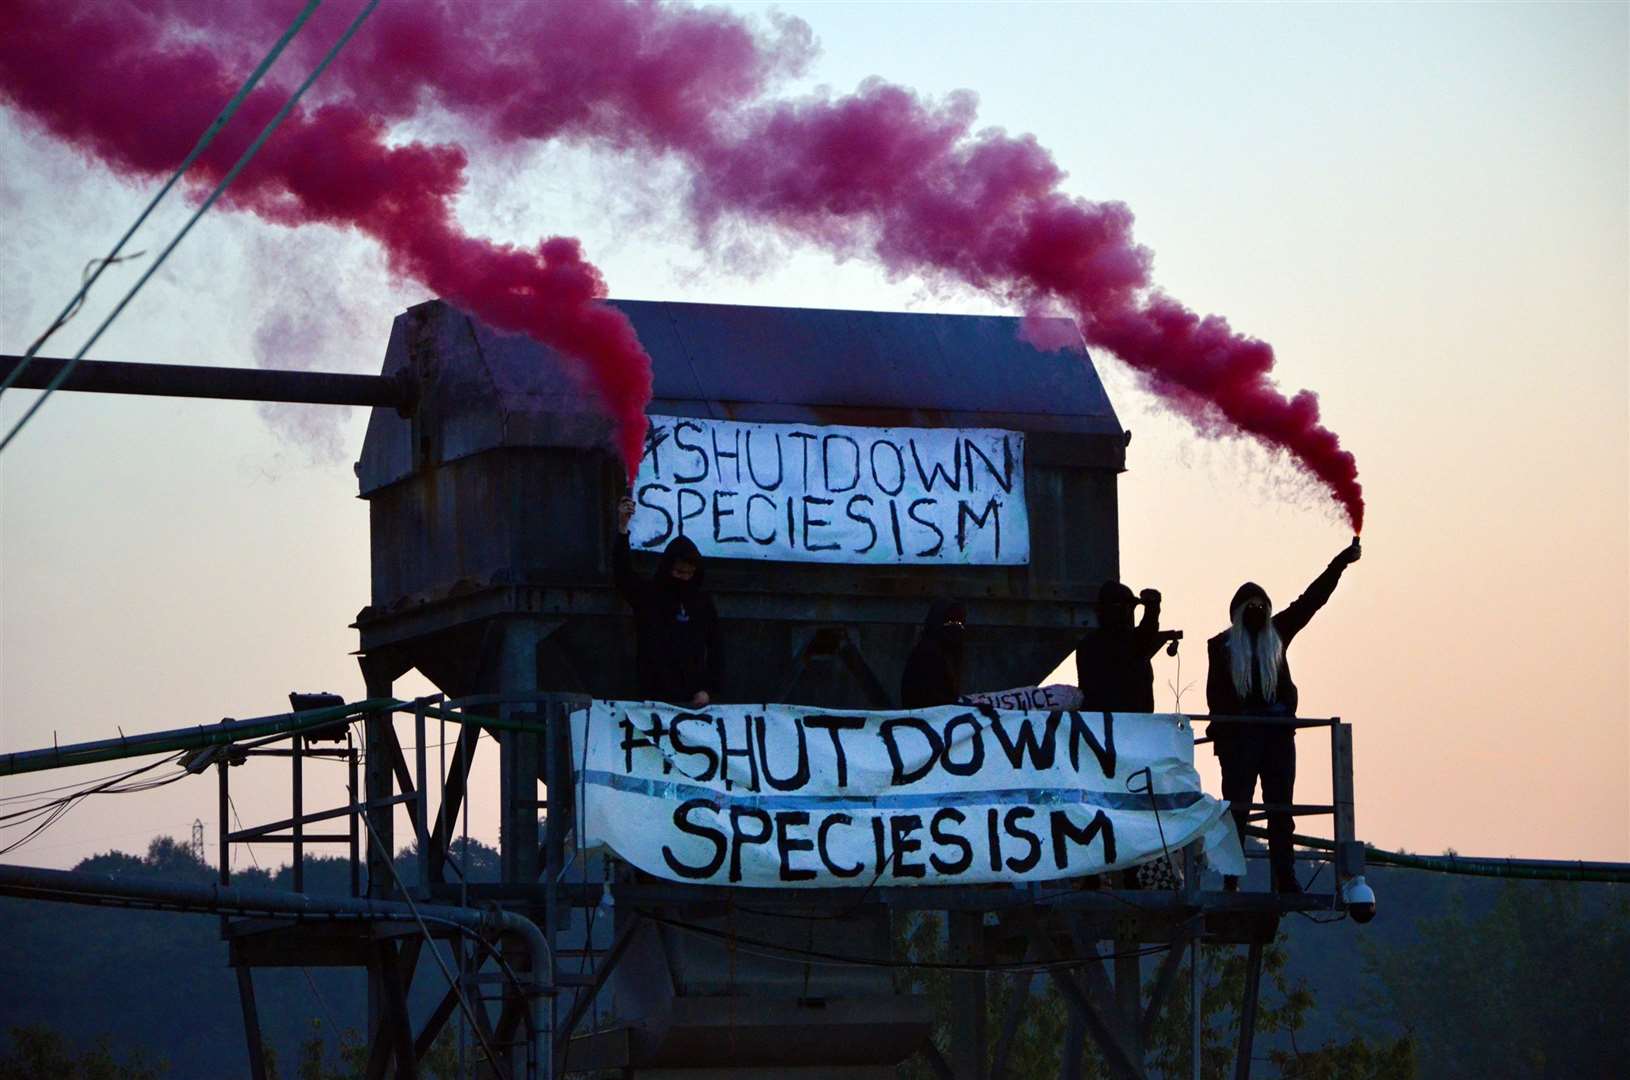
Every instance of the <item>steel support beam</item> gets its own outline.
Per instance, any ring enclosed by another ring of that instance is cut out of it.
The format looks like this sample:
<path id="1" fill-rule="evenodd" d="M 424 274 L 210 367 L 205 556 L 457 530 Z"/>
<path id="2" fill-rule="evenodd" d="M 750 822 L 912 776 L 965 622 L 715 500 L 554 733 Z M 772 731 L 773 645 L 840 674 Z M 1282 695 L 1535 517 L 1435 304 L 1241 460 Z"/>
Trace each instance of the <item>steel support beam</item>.
<path id="1" fill-rule="evenodd" d="M 268 1076 L 261 1031 L 259 1023 L 251 969 L 246 966 L 237 966 L 236 973 L 252 1080 L 268 1080 Z"/>
<path id="2" fill-rule="evenodd" d="M 1142 1042 L 1147 1045 L 1152 1035 L 1155 1024 L 1183 959 L 1187 942 L 1183 934 L 1174 938 L 1156 974 L 1147 1006 L 1143 1009 L 1140 1030 Z"/>
<path id="3" fill-rule="evenodd" d="M 950 973 L 952 999 L 950 1063 L 956 1080 L 984 1080 L 986 1057 L 986 988 L 984 972 Z M 965 964 L 982 964 L 984 956 L 982 914 L 976 911 L 954 911 L 948 913 L 949 947 L 954 961 Z"/>
<path id="4" fill-rule="evenodd" d="M 1078 1009 L 1071 1009 L 1065 1035 L 1061 1047 L 1060 1080 L 1082 1080 L 1082 1060 L 1084 1053 L 1087 1025 L 1082 1011 Z"/>
<path id="5" fill-rule="evenodd" d="M 1020 1027 L 1030 1004 L 1030 991 L 1034 976 L 1033 972 L 1027 971 L 1010 976 L 1011 996 L 1006 1007 L 1001 1031 L 993 1054 L 989 1080 L 1005 1080 L 1009 1058 Z M 1036 957 L 1033 947 L 1027 946 L 1022 962 L 1029 963 Z"/>
<path id="6" fill-rule="evenodd" d="M 481 911 L 468 908 L 339 897 L 317 897 L 274 889 L 158 879 L 134 879 L 112 874 L 0 865 L 0 895 L 97 905 L 117 904 L 133 907 L 244 915 L 288 915 L 306 919 L 383 921 L 414 926 L 420 918 L 432 926 L 459 927 L 489 937 L 505 932 L 520 939 L 530 970 L 547 973 L 553 968 L 549 942 L 536 924 L 517 914 L 495 908 Z M 552 988 L 533 979 L 524 985 L 527 1002 L 517 1015 L 530 1013 L 529 1029 L 533 1035 L 532 1054 L 547 1063 L 550 1034 L 543 1026 L 547 1011 L 542 1003 Z"/>
<path id="7" fill-rule="evenodd" d="M 1249 1080 L 1252 1067 L 1253 1042 L 1260 991 L 1260 982 L 1263 963 L 1263 944 L 1254 941 L 1249 947 L 1245 986 L 1239 1016 L 1240 1029 L 1234 1074 L 1234 1080 Z"/>
<path id="8" fill-rule="evenodd" d="M 1120 1080 L 1144 1080 L 1146 1074 L 1141 1062 L 1133 1059 L 1128 1053 L 1117 1023 L 1114 995 L 1095 950 L 1081 969 L 1086 979 L 1085 987 L 1062 968 L 1052 968 L 1048 974 L 1066 1001 L 1080 1014 L 1101 1050 L 1112 1075 Z M 1042 960 L 1050 964 L 1061 963 L 1067 959 L 1056 946 L 1039 918 L 1026 911 L 1021 918 L 1032 947 Z"/>
<path id="9" fill-rule="evenodd" d="M 376 1039 L 374 1050 L 378 1054 L 382 1045 L 388 1045 L 387 1059 L 394 1056 L 396 1080 L 416 1080 L 418 1073 L 412 1024 L 408 1007 L 402 969 L 403 961 L 396 946 L 387 940 L 377 943 L 377 969 L 385 991 L 386 1025 L 389 1035 L 388 1039 Z"/>
<path id="10" fill-rule="evenodd" d="M 917 1052 L 923 1059 L 938 1080 L 957 1080 L 950 1064 L 932 1041 L 925 1041 Z"/>
<path id="11" fill-rule="evenodd" d="M 1113 945 L 1116 953 L 1113 963 L 1118 1020 L 1128 1054 L 1135 1062 L 1142 1063 L 1145 1059 L 1141 1019 L 1143 1014 L 1142 1000 L 1140 943 L 1137 939 L 1116 938 Z"/>
<path id="12" fill-rule="evenodd" d="M 536 882 L 539 876 L 538 773 L 540 736 L 545 726 L 542 711 L 505 704 L 499 707 L 500 720 L 521 721 L 528 730 L 505 730 L 500 732 L 500 793 L 501 803 L 500 846 L 503 881 Z M 540 621 L 517 617 L 505 622 L 499 660 L 499 692 L 505 695 L 522 695 L 538 693 L 537 653 L 547 627 Z"/>
<path id="13" fill-rule="evenodd" d="M 431 882 L 445 881 L 445 866 L 449 849 L 467 787 L 469 773 L 482 731 L 476 724 L 461 724 L 452 760 L 449 764 L 441 801 L 428 845 L 428 857 Z"/>
<path id="14" fill-rule="evenodd" d="M 1203 1007 L 1201 988 L 1201 937 L 1196 933 L 1190 947 L 1190 992 L 1191 1080 L 1202 1080 L 1202 1041 Z"/>
<path id="15" fill-rule="evenodd" d="M 595 966 L 592 981 L 574 1000 L 567 1016 L 557 1029 L 557 1074 L 565 1074 L 569 1064 L 570 1041 L 577 1026 L 590 1009 L 642 924 L 639 916 L 634 916 L 619 932 L 606 953 Z M 592 942 L 585 934 L 585 948 L 592 947 Z"/>
<path id="16" fill-rule="evenodd" d="M 430 1050 L 446 1023 L 458 1009 L 460 996 L 462 989 L 456 986 L 450 987 L 418 1032 L 414 1039 L 413 1050 L 416 1060 L 421 1061 Z"/>
<path id="17" fill-rule="evenodd" d="M 292 786 L 291 797 L 292 823 L 292 884 L 295 892 L 304 892 L 304 849 L 305 839 L 304 824 L 303 739 L 297 735 L 292 738 L 291 774 Z"/>
<path id="18" fill-rule="evenodd" d="M 365 827 L 379 843 L 366 845 L 366 892 L 371 900 L 391 897 L 392 868 L 389 861 L 394 851 L 394 805 L 384 803 L 394 796 L 392 762 L 387 746 L 394 740 L 392 711 L 368 714 L 365 724 L 364 788 L 369 807 L 365 812 Z M 377 1054 L 389 1021 L 388 993 L 379 966 L 376 962 L 368 966 L 367 1029 L 370 1043 Z M 391 698 L 392 683 L 398 674 L 388 660 L 365 655 L 359 659 L 369 697 Z M 370 1076 L 373 1071 L 370 1057 Z"/>

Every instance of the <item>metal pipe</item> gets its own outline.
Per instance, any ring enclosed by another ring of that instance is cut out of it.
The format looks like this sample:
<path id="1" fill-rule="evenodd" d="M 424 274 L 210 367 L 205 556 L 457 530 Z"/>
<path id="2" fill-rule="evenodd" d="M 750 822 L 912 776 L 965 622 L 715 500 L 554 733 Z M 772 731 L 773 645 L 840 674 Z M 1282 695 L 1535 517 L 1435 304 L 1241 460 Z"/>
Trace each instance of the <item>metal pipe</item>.
<path id="1" fill-rule="evenodd" d="M 1427 856 L 1389 851 L 1365 845 L 1365 861 L 1377 864 L 1461 875 L 1540 880 L 1557 880 L 1579 882 L 1630 883 L 1630 863 L 1570 860 L 1465 857 L 1457 855 Z M 1297 845 L 1319 850 L 1334 851 L 1336 846 L 1331 840 L 1293 833 L 1292 841 Z M 1247 828 L 1248 835 L 1266 836 L 1265 830 Z"/>
<path id="2" fill-rule="evenodd" d="M 532 961 L 532 974 L 524 988 L 533 1025 L 532 1030 L 538 1061 L 547 1061 L 549 1032 L 543 1004 L 550 988 L 544 983 L 551 968 L 549 944 L 538 926 L 522 915 L 496 908 L 479 911 L 468 908 L 355 898 L 310 895 L 267 888 L 155 879 L 139 879 L 120 875 L 0 864 L 0 895 L 96 905 L 114 900 L 177 910 L 246 915 L 285 915 L 299 918 L 383 920 L 413 922 L 416 914 L 427 921 L 454 925 L 480 934 L 511 933 L 522 940 Z"/>
<path id="3" fill-rule="evenodd" d="M 412 378 L 380 375 L 129 362 L 80 361 L 59 390 L 136 395 L 338 405 L 391 407 L 403 415 L 410 415 L 417 402 L 417 387 Z M 24 356 L 0 354 L 0 382 L 22 369 L 12 387 L 44 390 L 70 362 L 63 358 L 36 357 L 25 362 Z"/>
<path id="4" fill-rule="evenodd" d="M 217 746 L 264 735 L 295 732 L 318 727 L 365 713 L 401 707 L 407 703 L 388 698 L 372 698 L 345 705 L 241 720 L 226 720 L 216 724 L 174 729 L 137 735 L 0 755 L 0 776 L 4 776 L 118 759 Z"/>

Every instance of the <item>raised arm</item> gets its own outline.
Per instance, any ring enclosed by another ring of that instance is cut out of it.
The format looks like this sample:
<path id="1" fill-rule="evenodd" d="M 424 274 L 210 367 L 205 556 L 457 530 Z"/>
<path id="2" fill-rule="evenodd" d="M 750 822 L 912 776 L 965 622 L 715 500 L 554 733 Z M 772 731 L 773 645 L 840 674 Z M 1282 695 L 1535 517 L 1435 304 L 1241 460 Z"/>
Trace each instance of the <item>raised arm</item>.
<path id="1" fill-rule="evenodd" d="M 1356 537 L 1350 546 L 1342 550 L 1297 599 L 1275 616 L 1274 623 L 1285 645 L 1301 631 L 1330 598 L 1345 569 L 1361 557 L 1359 541 Z"/>
<path id="2" fill-rule="evenodd" d="M 634 571 L 631 555 L 629 529 L 634 510 L 633 499 L 624 497 L 618 504 L 618 532 L 613 545 L 612 561 L 613 581 L 618 591 L 630 605 L 639 608 L 643 596 L 645 583 Z"/>
<path id="3" fill-rule="evenodd" d="M 1138 655 L 1145 659 L 1151 659 L 1168 639 L 1168 635 L 1163 634 L 1160 629 L 1160 614 L 1162 597 L 1159 591 L 1151 588 L 1145 588 L 1138 595 L 1143 604 L 1144 613 L 1134 632 Z"/>

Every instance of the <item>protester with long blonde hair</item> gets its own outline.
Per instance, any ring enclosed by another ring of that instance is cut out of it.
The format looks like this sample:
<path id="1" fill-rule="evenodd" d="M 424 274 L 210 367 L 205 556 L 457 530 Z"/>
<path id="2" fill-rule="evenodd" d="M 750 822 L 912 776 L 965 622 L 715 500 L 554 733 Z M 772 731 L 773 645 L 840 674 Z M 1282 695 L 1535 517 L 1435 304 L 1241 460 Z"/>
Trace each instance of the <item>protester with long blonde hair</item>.
<path id="1" fill-rule="evenodd" d="M 1332 594 L 1344 570 L 1362 556 L 1356 537 L 1295 601 L 1276 614 L 1265 589 L 1251 581 L 1239 587 L 1230 604 L 1230 628 L 1208 641 L 1207 703 L 1211 715 L 1237 717 L 1295 717 L 1299 694 L 1291 675 L 1287 653 L 1290 644 Z M 1207 728 L 1222 770 L 1222 795 L 1230 804 L 1242 841 L 1250 805 L 1260 776 L 1265 804 L 1288 805 L 1294 802 L 1295 754 L 1294 729 L 1288 726 L 1214 723 Z M 1302 892 L 1295 874 L 1292 816 L 1286 811 L 1268 812 L 1269 853 L 1275 891 L 1289 893 Z M 1237 889 L 1238 879 L 1225 878 L 1225 888 Z"/>

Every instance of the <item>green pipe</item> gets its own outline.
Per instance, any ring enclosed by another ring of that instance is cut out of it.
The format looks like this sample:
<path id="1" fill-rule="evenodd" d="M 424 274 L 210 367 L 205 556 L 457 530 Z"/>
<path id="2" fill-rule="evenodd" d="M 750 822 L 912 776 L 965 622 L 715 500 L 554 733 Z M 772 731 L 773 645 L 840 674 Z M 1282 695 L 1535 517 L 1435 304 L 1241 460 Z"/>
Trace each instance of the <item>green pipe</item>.
<path id="1" fill-rule="evenodd" d="M 378 698 L 343 705 L 243 720 L 229 720 L 214 724 L 0 755 L 0 776 L 4 776 L 155 754 L 198 749 L 266 736 L 303 731 L 372 712 L 401 708 L 411 703 L 389 698 Z"/>
<path id="2" fill-rule="evenodd" d="M 1422 856 L 1382 850 L 1366 846 L 1366 858 L 1377 864 L 1462 875 L 1522 879 L 1588 882 L 1630 883 L 1630 864 L 1559 860 L 1468 858 L 1457 856 Z"/>
<path id="3" fill-rule="evenodd" d="M 1582 882 L 1630 883 L 1630 863 L 1532 859 L 1468 858 L 1456 855 L 1428 856 L 1383 850 L 1365 844 L 1366 861 L 1373 864 L 1459 875 L 1516 879 Z M 1336 846 L 1331 840 L 1294 833 L 1293 840 L 1297 845 L 1332 852 Z M 1266 830 L 1254 828 L 1249 831 L 1254 835 L 1266 836 Z"/>
<path id="4" fill-rule="evenodd" d="M 485 716 L 460 710 L 453 710 L 437 706 L 425 706 L 424 710 L 426 717 L 444 719 L 461 723 L 468 723 L 484 729 L 496 731 L 511 731 L 537 734 L 541 729 L 537 724 Z"/>

